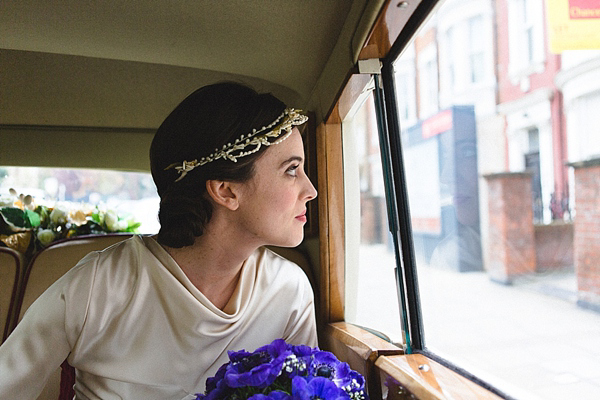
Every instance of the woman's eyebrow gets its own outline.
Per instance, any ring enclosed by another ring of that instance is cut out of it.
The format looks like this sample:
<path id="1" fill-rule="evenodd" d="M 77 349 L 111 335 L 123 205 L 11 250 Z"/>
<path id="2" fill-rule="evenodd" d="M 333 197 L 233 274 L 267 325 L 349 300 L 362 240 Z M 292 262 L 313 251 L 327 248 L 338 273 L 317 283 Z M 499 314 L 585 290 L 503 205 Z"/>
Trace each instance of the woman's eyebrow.
<path id="1" fill-rule="evenodd" d="M 293 156 L 285 160 L 280 164 L 282 167 L 287 164 L 294 161 L 298 161 L 298 162 L 302 163 L 304 159 L 300 156 Z"/>

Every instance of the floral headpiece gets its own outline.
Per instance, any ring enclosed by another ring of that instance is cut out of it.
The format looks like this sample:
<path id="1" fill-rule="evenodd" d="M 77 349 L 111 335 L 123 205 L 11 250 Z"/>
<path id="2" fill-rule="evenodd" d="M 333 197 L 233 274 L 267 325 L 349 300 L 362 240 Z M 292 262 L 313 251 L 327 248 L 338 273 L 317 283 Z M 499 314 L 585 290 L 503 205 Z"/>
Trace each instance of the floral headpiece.
<path id="1" fill-rule="evenodd" d="M 185 160 L 181 163 L 174 163 L 165 168 L 165 170 L 175 168 L 180 175 L 175 181 L 176 182 L 180 180 L 189 172 L 198 167 L 222 158 L 235 162 L 240 158 L 249 155 L 258 151 L 262 145 L 268 146 L 280 143 L 289 137 L 292 132 L 293 127 L 304 124 L 309 118 L 300 111 L 293 108 L 286 108 L 272 123 L 259 129 L 253 129 L 251 133 L 243 135 L 232 143 L 225 144 L 221 149 L 217 149 L 210 155 L 190 161 Z M 247 146 L 252 148 L 249 150 L 245 150 Z"/>

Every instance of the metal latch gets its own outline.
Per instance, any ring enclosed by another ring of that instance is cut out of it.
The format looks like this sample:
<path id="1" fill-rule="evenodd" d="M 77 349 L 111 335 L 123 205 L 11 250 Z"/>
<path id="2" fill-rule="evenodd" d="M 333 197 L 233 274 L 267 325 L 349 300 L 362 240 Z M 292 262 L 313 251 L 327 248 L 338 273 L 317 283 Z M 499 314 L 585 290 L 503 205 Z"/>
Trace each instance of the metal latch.
<path id="1" fill-rule="evenodd" d="M 372 58 L 374 59 L 358 60 L 358 68 L 360 74 L 381 74 L 382 63 L 378 58 Z"/>

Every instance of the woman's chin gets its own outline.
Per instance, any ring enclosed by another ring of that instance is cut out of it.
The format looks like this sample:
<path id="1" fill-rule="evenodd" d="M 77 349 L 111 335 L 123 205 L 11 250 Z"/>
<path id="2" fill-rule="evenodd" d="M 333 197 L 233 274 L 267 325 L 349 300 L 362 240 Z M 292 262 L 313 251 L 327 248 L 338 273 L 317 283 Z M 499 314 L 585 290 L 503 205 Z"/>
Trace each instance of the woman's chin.
<path id="1" fill-rule="evenodd" d="M 279 247 L 284 247 L 291 248 L 296 247 L 301 244 L 304 238 L 304 233 L 302 232 L 298 235 L 294 235 L 293 237 L 291 236 L 281 240 L 274 244 L 272 245 Z"/>

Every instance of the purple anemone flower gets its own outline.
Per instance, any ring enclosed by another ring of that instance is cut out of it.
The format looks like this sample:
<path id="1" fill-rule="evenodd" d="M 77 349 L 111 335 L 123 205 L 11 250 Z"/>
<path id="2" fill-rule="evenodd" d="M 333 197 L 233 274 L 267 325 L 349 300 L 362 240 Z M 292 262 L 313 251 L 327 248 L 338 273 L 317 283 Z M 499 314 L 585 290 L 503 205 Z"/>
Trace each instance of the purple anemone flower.
<path id="1" fill-rule="evenodd" d="M 257 394 L 252 396 L 247 399 L 249 400 L 292 400 L 293 398 L 289 394 L 279 391 L 272 391 L 267 395 L 261 394 Z"/>
<path id="2" fill-rule="evenodd" d="M 250 386 L 260 388 L 266 387 L 273 383 L 280 374 L 287 356 L 292 354 L 284 340 L 278 339 L 269 344 L 258 349 L 254 353 L 249 353 L 243 350 L 238 352 L 230 352 L 229 356 L 231 360 L 231 364 L 225 373 L 224 380 L 228 386 L 234 388 Z"/>
<path id="3" fill-rule="evenodd" d="M 351 370 L 348 375 L 348 378 L 346 384 L 350 384 L 352 388 L 352 392 L 355 392 L 364 391 L 365 387 L 365 380 L 363 376 L 357 372 L 353 370 Z"/>
<path id="4" fill-rule="evenodd" d="M 313 358 L 309 370 L 309 375 L 327 378 L 337 383 L 342 382 L 346 380 L 351 369 L 347 363 L 341 362 L 331 353 L 326 351 L 317 351 L 313 353 Z"/>
<path id="5" fill-rule="evenodd" d="M 281 364 L 274 366 L 267 364 L 260 365 L 249 371 L 238 373 L 233 369 L 228 372 L 225 377 L 225 381 L 229 387 L 236 388 L 249 386 L 252 387 L 262 388 L 267 386 L 274 382 L 274 381 L 281 371 Z"/>
<path id="6" fill-rule="evenodd" d="M 291 345 L 290 348 L 291 350 L 298 358 L 303 357 L 311 356 L 313 352 L 312 348 L 306 345 Z"/>
<path id="7" fill-rule="evenodd" d="M 348 399 L 348 395 L 343 390 L 339 388 L 329 379 L 322 377 L 316 377 L 308 381 L 298 376 L 293 378 L 292 383 L 292 395 L 294 399 L 303 400 L 313 400 L 317 399 L 326 400 L 344 400 Z"/>
<path id="8" fill-rule="evenodd" d="M 216 373 L 214 377 L 211 377 L 207 379 L 206 384 L 206 392 L 211 391 L 216 389 L 219 382 L 224 378 L 227 368 L 229 364 L 227 363 L 221 366 Z"/>
<path id="9" fill-rule="evenodd" d="M 334 354 L 304 345 L 288 345 L 283 339 L 277 339 L 270 344 L 262 347 L 253 352 L 243 350 L 229 353 L 230 361 L 219 368 L 215 376 L 207 380 L 205 394 L 197 394 L 196 400 L 221 400 L 234 398 L 238 399 L 261 400 L 329 400 L 352 399 L 368 400 L 368 396 L 365 392 L 365 379 L 358 373 L 350 369 L 349 365 L 338 360 Z"/>

